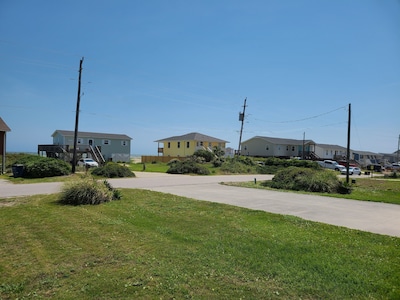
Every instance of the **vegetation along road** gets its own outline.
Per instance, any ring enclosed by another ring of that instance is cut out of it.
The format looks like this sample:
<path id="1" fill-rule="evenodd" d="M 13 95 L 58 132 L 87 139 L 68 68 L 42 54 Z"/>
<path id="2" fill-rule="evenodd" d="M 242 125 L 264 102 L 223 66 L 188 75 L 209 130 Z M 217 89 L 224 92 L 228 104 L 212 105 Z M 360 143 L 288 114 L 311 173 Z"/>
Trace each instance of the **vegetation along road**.
<path id="1" fill-rule="evenodd" d="M 206 176 L 173 175 L 162 173 L 148 173 L 136 172 L 137 178 L 112 179 L 108 180 L 115 188 L 138 188 L 168 193 L 200 200 L 222 203 L 258 210 L 287 215 L 297 216 L 309 220 L 386 235 L 400 237 L 400 205 L 342 199 L 314 195 L 243 188 L 221 185 L 221 182 L 235 182 L 272 179 L 272 175 L 240 175 Z M 0 197 L 8 197 L 39 194 L 51 194 L 60 191 L 62 183 L 16 184 L 12 184 L 5 181 L 0 181 Z"/>

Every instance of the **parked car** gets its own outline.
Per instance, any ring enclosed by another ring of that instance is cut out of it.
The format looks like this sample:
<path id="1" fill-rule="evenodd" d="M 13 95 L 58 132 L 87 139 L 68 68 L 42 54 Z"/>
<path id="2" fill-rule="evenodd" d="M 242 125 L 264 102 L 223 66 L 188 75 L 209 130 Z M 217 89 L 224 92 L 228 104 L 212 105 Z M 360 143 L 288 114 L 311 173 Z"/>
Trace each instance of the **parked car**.
<path id="1" fill-rule="evenodd" d="M 361 175 L 361 169 L 357 167 L 349 167 L 349 175 Z M 347 174 L 347 169 L 345 168 L 340 171 L 342 175 L 343 174 Z"/>
<path id="2" fill-rule="evenodd" d="M 377 172 L 381 172 L 385 170 L 384 169 L 381 165 L 374 164 L 376 165 L 368 165 L 367 168 L 369 170 Z"/>
<path id="3" fill-rule="evenodd" d="M 321 167 L 331 169 L 336 171 L 340 171 L 344 168 L 345 168 L 344 166 L 339 164 L 335 161 L 331 160 L 325 160 L 323 161 L 317 161 L 317 162 Z"/>
<path id="4" fill-rule="evenodd" d="M 398 163 L 393 163 L 392 165 L 392 169 L 395 170 L 400 170 L 400 164 Z"/>
<path id="5" fill-rule="evenodd" d="M 80 160 L 79 158 L 78 165 L 81 166 L 94 167 L 98 167 L 98 163 L 92 159 L 90 158 L 81 158 Z"/>

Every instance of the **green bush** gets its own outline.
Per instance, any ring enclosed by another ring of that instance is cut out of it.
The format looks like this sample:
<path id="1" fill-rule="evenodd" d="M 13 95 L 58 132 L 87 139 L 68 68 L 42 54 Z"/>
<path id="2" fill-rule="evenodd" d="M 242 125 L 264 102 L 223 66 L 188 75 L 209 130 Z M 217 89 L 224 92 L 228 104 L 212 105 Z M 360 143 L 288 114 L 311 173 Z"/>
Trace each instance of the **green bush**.
<path id="1" fill-rule="evenodd" d="M 399 176 L 396 171 L 394 171 L 389 174 L 385 174 L 384 177 L 386 178 L 390 178 L 397 179 Z"/>
<path id="2" fill-rule="evenodd" d="M 227 158 L 225 162 L 222 163 L 221 167 L 221 171 L 226 172 L 224 173 L 243 174 L 249 173 L 252 174 L 257 173 L 256 163 L 254 162 L 252 158 L 248 157 L 235 157 L 231 158 Z"/>
<path id="3" fill-rule="evenodd" d="M 335 193 L 348 193 L 350 192 L 349 188 L 344 186 L 335 173 L 329 170 L 317 170 L 309 168 L 288 167 L 277 172 L 272 181 L 263 182 L 262 185 L 268 186 L 273 188 L 312 192 Z"/>
<path id="4" fill-rule="evenodd" d="M 196 150 L 193 155 L 195 156 L 204 158 L 206 162 L 210 162 L 214 159 L 215 155 L 214 153 L 203 149 L 198 149 L 200 150 Z"/>
<path id="5" fill-rule="evenodd" d="M 313 161 L 293 159 L 284 159 L 276 158 L 270 157 L 272 158 L 267 158 L 263 163 L 263 164 L 258 166 L 257 168 L 257 172 L 261 174 L 274 174 L 278 172 L 280 170 L 284 168 L 291 167 L 295 167 L 308 168 L 317 170 L 321 170 L 322 169 L 319 164 Z"/>
<path id="6" fill-rule="evenodd" d="M 121 197 L 120 191 L 113 188 L 107 181 L 99 182 L 90 177 L 86 177 L 78 181 L 71 182 L 67 182 L 64 186 L 60 196 L 59 203 L 67 205 L 95 205 L 107 202 L 114 200 L 119 200 Z"/>
<path id="7" fill-rule="evenodd" d="M 66 162 L 60 159 L 51 158 L 34 155 L 22 155 L 12 163 L 15 164 L 20 164 L 24 165 L 22 177 L 27 178 L 41 178 L 48 177 L 61 176 L 70 174 L 71 170 L 71 166 Z"/>
<path id="8" fill-rule="evenodd" d="M 135 175 L 128 167 L 120 165 L 116 163 L 112 162 L 107 162 L 104 166 L 93 169 L 92 174 L 95 175 L 104 177 L 108 178 L 127 177 L 135 177 Z"/>
<path id="9" fill-rule="evenodd" d="M 220 158 L 217 158 L 213 160 L 212 163 L 214 167 L 221 167 L 224 161 L 224 160 Z"/>
<path id="10" fill-rule="evenodd" d="M 170 166 L 168 170 L 167 169 L 167 173 L 174 174 L 193 174 L 206 175 L 210 174 L 210 171 L 205 167 L 201 165 L 190 159 L 188 160 L 183 161 L 175 160 L 174 162 L 170 162 L 169 165 Z"/>

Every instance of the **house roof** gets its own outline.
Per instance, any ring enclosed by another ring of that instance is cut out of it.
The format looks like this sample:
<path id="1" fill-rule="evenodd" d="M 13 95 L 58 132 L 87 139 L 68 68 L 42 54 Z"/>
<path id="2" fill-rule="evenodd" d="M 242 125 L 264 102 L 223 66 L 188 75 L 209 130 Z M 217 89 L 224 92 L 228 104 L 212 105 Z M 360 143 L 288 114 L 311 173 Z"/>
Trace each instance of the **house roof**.
<path id="1" fill-rule="evenodd" d="M 382 156 L 383 154 L 373 152 L 365 151 L 353 150 L 353 154 L 354 153 L 362 155 L 369 155 Z"/>
<path id="2" fill-rule="evenodd" d="M 318 144 L 320 143 L 316 144 L 316 146 L 317 146 L 324 149 L 333 149 L 342 150 L 346 150 L 348 149 L 342 146 L 337 145 L 325 144 Z"/>
<path id="3" fill-rule="evenodd" d="M 113 139 L 125 140 L 127 139 L 132 140 L 132 138 L 124 134 L 115 134 L 105 133 L 85 132 L 80 131 L 79 130 L 78 135 L 81 139 L 82 137 L 93 138 Z M 74 136 L 74 131 L 62 130 L 56 130 L 52 135 L 53 138 L 57 133 L 59 133 L 64 136 Z"/>
<path id="4" fill-rule="evenodd" d="M 190 140 L 208 142 L 209 142 L 230 143 L 227 141 L 223 140 L 209 136 L 200 133 L 194 132 L 193 133 L 189 133 L 184 135 L 178 136 L 173 136 L 171 137 L 158 140 L 154 141 L 157 142 L 177 141 L 186 141 Z"/>
<path id="5" fill-rule="evenodd" d="M 4 132 L 11 131 L 11 130 L 3 120 L 0 116 L 0 131 Z"/>
<path id="6" fill-rule="evenodd" d="M 256 136 L 252 138 L 243 142 L 244 143 L 254 139 L 261 139 L 273 144 L 293 145 L 301 145 L 303 144 L 303 140 L 290 139 L 282 138 L 267 137 L 261 136 Z M 304 144 L 315 144 L 315 142 L 311 140 L 304 140 Z"/>

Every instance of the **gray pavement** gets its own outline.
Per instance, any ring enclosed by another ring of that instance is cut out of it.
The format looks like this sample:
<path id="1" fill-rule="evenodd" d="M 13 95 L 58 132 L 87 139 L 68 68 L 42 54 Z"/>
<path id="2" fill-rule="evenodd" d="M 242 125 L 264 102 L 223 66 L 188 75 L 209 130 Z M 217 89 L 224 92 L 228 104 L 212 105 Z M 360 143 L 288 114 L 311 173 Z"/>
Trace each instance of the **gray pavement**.
<path id="1" fill-rule="evenodd" d="M 215 176 L 194 176 L 136 172 L 137 178 L 109 179 L 110 183 L 117 188 L 138 188 L 178 195 L 194 199 L 228 204 L 246 208 L 281 214 L 297 216 L 307 220 L 314 221 L 391 236 L 400 237 L 400 205 L 342 199 L 312 195 L 234 187 L 218 184 L 222 182 L 243 181 L 265 180 L 273 177 L 269 175 L 237 175 Z M 62 183 L 22 184 L 14 184 L 4 181 L 0 181 L 0 198 L 38 194 L 59 193 Z"/>

